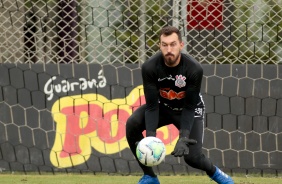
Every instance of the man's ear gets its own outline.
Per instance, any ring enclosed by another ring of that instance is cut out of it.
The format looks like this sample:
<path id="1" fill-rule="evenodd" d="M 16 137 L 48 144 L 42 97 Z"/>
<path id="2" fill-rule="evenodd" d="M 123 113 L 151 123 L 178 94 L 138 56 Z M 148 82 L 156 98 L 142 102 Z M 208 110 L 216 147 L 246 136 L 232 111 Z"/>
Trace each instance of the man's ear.
<path id="1" fill-rule="evenodd" d="M 184 47 L 184 42 L 182 40 L 180 43 L 181 49 Z"/>
<path id="2" fill-rule="evenodd" d="M 160 51 L 161 49 L 160 50 L 161 47 L 161 42 L 158 43 L 159 49 Z"/>

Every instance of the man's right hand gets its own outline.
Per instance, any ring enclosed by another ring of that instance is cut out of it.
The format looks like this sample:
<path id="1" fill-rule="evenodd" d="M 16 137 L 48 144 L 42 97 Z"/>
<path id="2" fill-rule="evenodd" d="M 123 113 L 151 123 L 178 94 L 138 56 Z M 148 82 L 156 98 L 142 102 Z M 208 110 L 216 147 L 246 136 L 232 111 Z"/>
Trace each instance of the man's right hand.
<path id="1" fill-rule="evenodd" d="M 156 137 L 156 132 L 154 131 L 155 132 L 151 131 L 146 131 L 146 137 L 151 137 L 149 136 Z"/>
<path id="2" fill-rule="evenodd" d="M 146 137 L 151 137 L 149 136 L 153 137 L 156 137 L 156 132 L 148 131 L 146 131 Z M 134 144 L 137 146 L 140 141 L 138 141 Z"/>

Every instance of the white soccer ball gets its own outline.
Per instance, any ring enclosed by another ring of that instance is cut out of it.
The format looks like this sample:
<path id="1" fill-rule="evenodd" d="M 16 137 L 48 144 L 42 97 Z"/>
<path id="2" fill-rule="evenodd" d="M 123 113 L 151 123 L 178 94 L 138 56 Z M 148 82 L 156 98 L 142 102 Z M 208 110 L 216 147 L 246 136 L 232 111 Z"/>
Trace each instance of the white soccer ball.
<path id="1" fill-rule="evenodd" d="M 153 167 L 151 166 L 155 166 L 159 164 L 164 160 L 166 152 L 165 146 L 163 142 L 158 138 L 154 137 L 144 137 L 138 144 L 136 150 L 136 155 L 138 159 L 143 165 Z"/>

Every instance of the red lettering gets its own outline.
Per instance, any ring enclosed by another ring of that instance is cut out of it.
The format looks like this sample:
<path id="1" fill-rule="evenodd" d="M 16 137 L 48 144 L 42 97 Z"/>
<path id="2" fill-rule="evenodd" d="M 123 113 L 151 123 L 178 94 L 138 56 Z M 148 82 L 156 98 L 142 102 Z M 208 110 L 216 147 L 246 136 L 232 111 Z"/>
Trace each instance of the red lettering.
<path id="1" fill-rule="evenodd" d="M 183 92 L 179 92 L 177 95 L 177 99 L 181 99 L 185 97 L 186 95 L 185 91 L 181 91 Z"/>
<path id="2" fill-rule="evenodd" d="M 73 106 L 67 107 L 61 110 L 61 114 L 62 112 L 66 117 L 67 118 L 66 123 L 65 138 L 63 146 L 63 150 L 61 152 L 60 156 L 63 157 L 68 157 L 71 155 L 79 154 L 81 153 L 81 149 L 79 145 L 79 136 L 83 134 L 87 134 L 96 130 L 96 125 L 95 121 L 102 118 L 102 108 L 97 105 L 82 105 L 78 106 Z M 87 125 L 83 128 L 79 128 L 82 126 L 79 123 L 84 120 L 83 119 L 83 118 L 88 118 L 88 119 Z M 81 112 L 86 112 L 89 114 L 90 110 L 91 111 L 91 115 L 89 118 L 88 117 L 80 117 Z"/>
<path id="3" fill-rule="evenodd" d="M 106 143 L 113 143 L 118 141 L 125 137 L 125 125 L 128 118 L 130 114 L 120 106 L 115 109 L 109 111 L 104 113 L 102 109 L 99 105 L 93 104 L 88 105 L 70 106 L 62 109 L 60 112 L 66 116 L 66 128 L 64 137 L 63 148 L 60 155 L 62 158 L 81 153 L 81 149 L 79 143 L 79 137 L 90 133 L 96 131 L 100 139 Z M 135 103 L 131 105 L 132 111 L 141 105 L 145 102 L 144 96 L 136 99 Z M 87 121 L 86 126 L 82 127 L 80 123 L 86 119 Z M 89 115 L 86 117 L 81 117 L 81 112 L 85 112 Z M 114 125 L 117 126 L 116 132 L 112 132 L 115 130 L 112 127 L 113 123 L 117 123 Z M 116 122 L 112 121 L 113 116 L 118 121 Z"/>
<path id="4" fill-rule="evenodd" d="M 50 153 L 50 159 L 53 165 L 62 168 L 80 164 L 84 162 L 90 158 L 91 147 L 104 154 L 110 154 L 118 152 L 121 149 L 125 149 L 129 145 L 124 141 L 126 136 L 125 128 L 126 122 L 129 116 L 138 108 L 145 103 L 145 98 L 143 94 L 143 88 L 136 87 L 125 99 L 114 99 L 110 101 L 101 95 L 99 95 L 99 101 L 93 101 L 92 94 L 83 96 L 83 100 L 80 96 L 69 97 L 65 97 L 55 102 L 52 108 L 52 112 L 57 125 L 57 132 L 52 150 Z M 167 145 L 175 142 L 178 135 L 178 129 L 171 124 L 157 130 L 157 136 Z M 178 98 L 183 96 L 182 92 L 176 93 L 172 91 L 170 98 Z M 169 97 L 169 93 L 165 91 L 162 91 L 165 96 Z M 59 156 L 56 154 L 60 149 Z M 75 98 L 77 103 L 73 103 Z"/>
<path id="5" fill-rule="evenodd" d="M 112 110 L 106 113 L 105 112 L 104 118 L 97 120 L 98 130 L 97 130 L 99 138 L 106 143 L 112 143 L 117 142 L 125 136 L 125 128 L 126 120 L 128 119 L 129 115 L 126 111 L 121 109 L 116 109 L 118 110 Z M 113 132 L 112 124 L 115 123 L 116 123 L 118 127 L 117 132 Z M 111 120 L 112 116 L 114 116 L 116 115 L 118 116 L 117 120 L 118 118 L 117 122 L 112 122 Z"/>
<path id="6" fill-rule="evenodd" d="M 166 99 L 169 99 L 168 94 L 166 91 L 160 90 L 160 96 Z"/>
<path id="7" fill-rule="evenodd" d="M 178 94 L 174 91 L 170 90 L 168 93 L 168 99 L 171 100 L 175 99 L 177 95 Z"/>
<path id="8" fill-rule="evenodd" d="M 178 137 L 179 132 L 177 128 L 172 124 L 170 124 L 165 127 L 168 129 L 168 134 L 166 135 L 167 134 L 163 134 L 165 133 L 161 131 L 157 131 L 157 137 L 161 139 L 165 145 L 171 144 L 172 140 L 175 140 L 176 137 Z M 171 123 L 173 123 L 172 121 Z"/>
<path id="9" fill-rule="evenodd" d="M 160 91 L 160 96 L 166 99 L 172 100 L 177 99 L 179 100 L 180 99 L 184 98 L 186 93 L 184 92 L 186 91 L 184 91 L 177 93 L 175 91 L 171 90 L 168 92 L 161 90 Z"/>

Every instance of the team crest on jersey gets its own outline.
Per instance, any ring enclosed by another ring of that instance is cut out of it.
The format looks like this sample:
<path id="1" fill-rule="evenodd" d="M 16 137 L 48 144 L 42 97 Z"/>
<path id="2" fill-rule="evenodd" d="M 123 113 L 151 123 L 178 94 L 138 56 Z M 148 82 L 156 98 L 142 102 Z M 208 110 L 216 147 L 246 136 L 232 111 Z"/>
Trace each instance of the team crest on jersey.
<path id="1" fill-rule="evenodd" d="M 176 86 L 180 88 L 187 86 L 186 85 L 186 81 L 185 83 L 186 77 L 181 75 L 176 75 L 175 79 L 176 77 L 175 86 Z"/>

